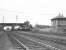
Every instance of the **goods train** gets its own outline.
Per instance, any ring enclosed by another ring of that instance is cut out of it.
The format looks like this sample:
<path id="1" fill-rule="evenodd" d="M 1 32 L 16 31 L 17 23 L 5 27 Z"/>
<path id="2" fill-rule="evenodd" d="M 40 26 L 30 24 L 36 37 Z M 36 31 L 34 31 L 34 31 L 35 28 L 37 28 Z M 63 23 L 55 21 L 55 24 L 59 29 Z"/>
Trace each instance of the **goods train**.
<path id="1" fill-rule="evenodd" d="M 25 26 L 27 25 L 23 26 L 15 25 L 17 26 L 12 27 L 14 26 L 4 26 L 3 30 L 6 31 L 31 31 L 32 30 L 32 26 L 31 25 Z"/>

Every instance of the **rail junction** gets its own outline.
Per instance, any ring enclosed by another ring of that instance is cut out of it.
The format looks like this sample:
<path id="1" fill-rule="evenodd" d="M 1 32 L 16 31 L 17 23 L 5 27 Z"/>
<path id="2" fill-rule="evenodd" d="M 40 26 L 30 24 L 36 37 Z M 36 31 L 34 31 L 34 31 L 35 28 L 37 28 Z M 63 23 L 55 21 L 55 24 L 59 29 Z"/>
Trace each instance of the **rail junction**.
<path id="1" fill-rule="evenodd" d="M 60 47 L 53 46 L 54 44 L 55 46 L 55 43 L 52 42 L 52 43 L 49 41 L 43 39 L 43 35 L 41 40 L 41 36 L 40 33 L 36 34 L 38 33 L 33 33 L 31 32 L 32 28 L 29 24 L 28 26 L 25 24 L 17 23 L 19 24 L 13 23 L 0 23 L 0 50 L 62 50 L 59 48 L 62 47 L 60 45 L 56 44 L 57 45 L 60 46 Z M 15 26 L 19 26 L 20 27 L 16 27 L 18 28 L 16 31 Z M 5 29 L 5 27 L 6 27 L 6 28 Z M 23 27 L 24 27 L 24 28 L 23 29 Z"/>

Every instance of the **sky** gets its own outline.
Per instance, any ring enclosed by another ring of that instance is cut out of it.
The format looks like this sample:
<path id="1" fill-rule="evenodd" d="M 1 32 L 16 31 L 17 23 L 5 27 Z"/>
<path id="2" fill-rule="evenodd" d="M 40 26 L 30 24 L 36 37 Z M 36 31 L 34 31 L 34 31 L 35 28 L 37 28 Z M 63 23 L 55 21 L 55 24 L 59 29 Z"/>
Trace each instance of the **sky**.
<path id="1" fill-rule="evenodd" d="M 15 22 L 19 23 L 20 22 L 21 23 L 27 20 L 30 21 L 31 24 L 33 25 L 37 24 L 46 25 L 51 25 L 51 19 L 58 15 L 59 13 L 59 12 L 65 16 L 66 18 L 66 1 L 64 0 L 0 0 L 0 21 L 2 24 L 3 20 L 3 15 L 5 20 L 4 19 L 4 23 L 10 23 L 11 21 L 11 23 Z M 18 19 L 17 20 L 16 22 L 16 15 Z"/>

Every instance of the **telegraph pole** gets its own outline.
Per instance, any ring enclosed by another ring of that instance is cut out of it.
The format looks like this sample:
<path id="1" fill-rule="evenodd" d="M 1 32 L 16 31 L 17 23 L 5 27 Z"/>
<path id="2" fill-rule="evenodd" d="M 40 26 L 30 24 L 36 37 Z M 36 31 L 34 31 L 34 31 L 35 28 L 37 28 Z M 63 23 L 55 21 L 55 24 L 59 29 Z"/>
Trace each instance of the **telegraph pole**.
<path id="1" fill-rule="evenodd" d="M 4 15 L 3 17 L 3 24 L 4 22 Z"/>
<path id="2" fill-rule="evenodd" d="M 16 14 L 16 24 L 18 20 L 18 16 Z"/>
<path id="3" fill-rule="evenodd" d="M 17 26 L 18 16 L 18 15 L 16 15 L 16 24 Z"/>
<path id="4" fill-rule="evenodd" d="M 2 21 L 3 19 L 2 23 L 3 21 L 2 29 L 3 31 L 4 27 L 4 15 Z"/>

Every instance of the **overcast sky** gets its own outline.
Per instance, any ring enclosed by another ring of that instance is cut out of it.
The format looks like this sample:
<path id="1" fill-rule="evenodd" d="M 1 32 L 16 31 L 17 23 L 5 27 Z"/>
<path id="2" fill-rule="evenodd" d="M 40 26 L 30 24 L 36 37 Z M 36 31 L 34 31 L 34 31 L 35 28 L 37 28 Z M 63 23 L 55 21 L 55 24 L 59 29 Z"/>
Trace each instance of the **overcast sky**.
<path id="1" fill-rule="evenodd" d="M 16 19 L 15 21 L 16 17 L 15 19 L 16 15 L 18 16 L 18 21 L 17 22 L 23 22 L 27 20 L 29 20 L 31 24 L 35 25 L 36 24 L 49 25 L 51 25 L 51 23 L 50 19 L 58 15 L 60 11 L 61 15 L 63 13 L 64 16 L 66 16 L 66 1 L 64 0 L 0 0 L 0 22 L 3 22 L 2 18 L 4 15 L 5 19 L 5 22 L 16 22 Z"/>

